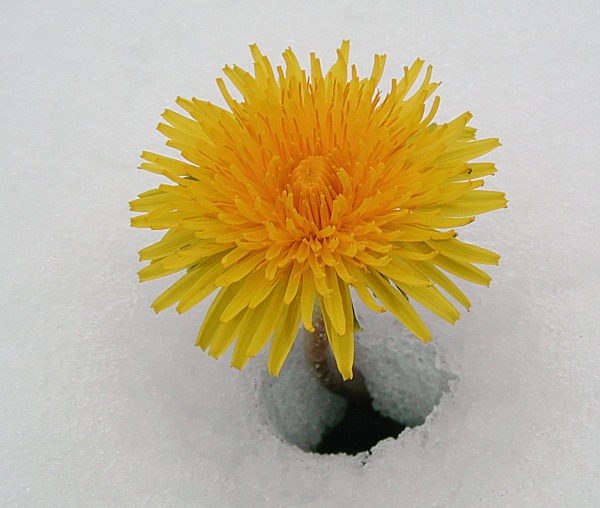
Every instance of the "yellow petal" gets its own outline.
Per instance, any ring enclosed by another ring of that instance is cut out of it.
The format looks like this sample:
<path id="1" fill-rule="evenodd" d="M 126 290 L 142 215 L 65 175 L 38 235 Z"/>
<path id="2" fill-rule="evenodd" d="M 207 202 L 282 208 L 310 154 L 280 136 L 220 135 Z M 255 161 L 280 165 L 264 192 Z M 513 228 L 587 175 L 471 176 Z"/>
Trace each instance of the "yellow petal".
<path id="1" fill-rule="evenodd" d="M 376 272 L 370 270 L 365 277 L 366 282 L 376 296 L 385 306 L 389 310 L 419 338 L 425 342 L 431 339 L 431 334 L 421 319 L 402 293 L 395 289 L 380 275 Z"/>
<path id="2" fill-rule="evenodd" d="M 489 286 L 491 279 L 484 271 L 467 262 L 461 261 L 447 257 L 443 255 L 440 255 L 433 259 L 433 263 L 444 270 L 470 282 L 482 285 Z"/>
<path id="3" fill-rule="evenodd" d="M 426 242 L 431 248 L 438 251 L 444 255 L 458 260 L 476 263 L 497 265 L 499 261 L 499 255 L 484 248 L 460 241 L 454 238 L 439 241 L 433 240 Z"/>
<path id="4" fill-rule="evenodd" d="M 338 369 L 344 380 L 352 379 L 353 375 L 354 351 L 354 338 L 355 324 L 354 313 L 349 288 L 344 285 L 340 288 L 340 292 L 342 303 L 342 311 L 345 316 L 346 329 L 340 334 L 333 325 L 330 313 L 323 311 L 323 316 L 327 334 Z M 319 304 L 323 310 L 325 298 L 319 297 Z"/>
<path id="5" fill-rule="evenodd" d="M 295 298 L 290 305 L 286 306 L 285 310 L 281 316 L 275 331 L 270 349 L 268 363 L 268 370 L 273 375 L 278 376 L 282 366 L 287 356 L 298 333 L 298 329 L 301 317 L 300 312 L 300 298 Z"/>

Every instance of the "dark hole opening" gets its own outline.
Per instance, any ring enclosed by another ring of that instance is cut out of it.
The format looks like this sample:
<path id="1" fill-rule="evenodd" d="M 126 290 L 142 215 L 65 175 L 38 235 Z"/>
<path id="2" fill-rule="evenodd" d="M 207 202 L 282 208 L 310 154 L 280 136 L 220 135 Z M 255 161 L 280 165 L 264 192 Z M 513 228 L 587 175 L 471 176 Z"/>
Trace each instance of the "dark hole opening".
<path id="1" fill-rule="evenodd" d="M 317 447 L 315 451 L 322 454 L 331 454 L 344 453 L 350 455 L 355 455 L 362 452 L 368 451 L 379 442 L 390 437 L 396 438 L 404 430 L 406 426 L 392 419 L 383 416 L 374 409 L 370 401 L 349 401 L 345 413 L 341 421 L 327 432 Z"/>

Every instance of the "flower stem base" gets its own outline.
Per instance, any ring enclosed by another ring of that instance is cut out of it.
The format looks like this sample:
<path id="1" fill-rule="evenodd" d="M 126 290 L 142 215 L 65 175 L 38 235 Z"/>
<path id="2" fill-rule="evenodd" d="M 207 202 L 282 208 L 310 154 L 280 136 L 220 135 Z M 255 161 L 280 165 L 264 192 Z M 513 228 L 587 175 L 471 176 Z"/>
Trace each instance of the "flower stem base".
<path id="1" fill-rule="evenodd" d="M 317 306 L 313 316 L 313 325 L 315 329 L 312 333 L 304 329 L 303 334 L 305 353 L 313 374 L 323 387 L 332 393 L 357 403 L 370 403 L 371 399 L 364 378 L 360 372 L 355 369 L 353 379 L 344 381 L 338 370 L 330 348 L 321 311 Z"/>

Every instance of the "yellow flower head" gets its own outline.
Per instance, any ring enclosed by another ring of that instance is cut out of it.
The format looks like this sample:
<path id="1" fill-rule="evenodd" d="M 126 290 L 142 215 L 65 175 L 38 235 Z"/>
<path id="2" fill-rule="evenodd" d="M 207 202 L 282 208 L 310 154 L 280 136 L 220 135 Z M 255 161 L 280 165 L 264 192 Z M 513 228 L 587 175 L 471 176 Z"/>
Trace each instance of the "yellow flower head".
<path id="1" fill-rule="evenodd" d="M 480 190 L 484 177 L 495 173 L 494 163 L 470 162 L 500 145 L 497 139 L 475 140 L 475 129 L 467 126 L 472 114 L 466 113 L 443 125 L 432 122 L 440 101 L 438 96 L 425 106 L 439 84 L 431 82 L 431 66 L 422 74 L 423 60 L 416 60 L 384 97 L 377 87 L 384 69 L 385 55 L 376 55 L 370 78 L 360 79 L 354 64 L 349 68 L 349 41 L 343 42 L 334 65 L 324 75 L 319 59 L 310 54 L 310 76 L 301 67 L 291 48 L 283 53 L 285 68 L 273 66 L 254 44 L 250 47 L 254 62 L 254 75 L 236 66 L 224 68 L 224 73 L 241 95 L 241 100 L 234 99 L 221 78 L 216 81 L 229 109 L 200 100 L 179 98 L 176 102 L 188 115 L 166 110 L 158 130 L 168 138 L 167 145 L 181 152 L 184 161 L 146 152 L 142 169 L 165 176 L 172 182 L 146 192 L 130 203 L 133 211 L 145 213 L 132 219 L 132 226 L 168 230 L 161 240 L 140 251 L 140 259 L 151 263 L 139 272 L 142 282 L 182 271 L 186 272 L 152 303 L 157 312 L 175 304 L 178 312 L 185 312 L 218 290 L 197 337 L 197 345 L 218 358 L 236 340 L 231 364 L 239 369 L 271 340 L 268 369 L 277 376 L 295 339 L 300 323 L 311 332 L 314 304 L 320 307 L 333 354 L 344 380 L 352 377 L 355 319 L 350 288 L 375 312 L 390 311 L 420 339 L 427 342 L 432 335 L 410 303 L 412 299 L 453 324 L 460 315 L 441 290 L 468 309 L 470 302 L 444 271 L 476 284 L 488 285 L 491 278 L 474 264 L 497 264 L 499 256 L 491 251 L 457 240 L 454 228 L 471 223 L 476 215 L 506 206 L 504 193 Z"/>

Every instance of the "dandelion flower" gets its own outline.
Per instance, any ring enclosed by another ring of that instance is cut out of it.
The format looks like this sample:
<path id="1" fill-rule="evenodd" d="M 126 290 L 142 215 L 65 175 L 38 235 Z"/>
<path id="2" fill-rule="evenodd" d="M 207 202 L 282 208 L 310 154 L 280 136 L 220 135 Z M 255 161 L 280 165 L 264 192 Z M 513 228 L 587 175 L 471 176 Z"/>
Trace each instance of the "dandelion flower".
<path id="1" fill-rule="evenodd" d="M 478 284 L 489 285 L 490 277 L 475 264 L 497 264 L 500 256 L 484 248 L 459 241 L 455 228 L 471 223 L 476 215 L 507 206 L 503 192 L 481 190 L 485 177 L 496 172 L 493 162 L 472 162 L 500 145 L 496 138 L 476 140 L 468 111 L 447 123 L 433 123 L 440 97 L 432 97 L 439 84 L 431 81 L 432 68 L 418 58 L 391 86 L 385 97 L 378 87 L 384 69 L 385 55 L 375 55 L 371 76 L 359 79 L 355 65 L 349 66 L 349 42 L 345 40 L 337 51 L 337 62 L 324 74 L 319 58 L 310 53 L 310 73 L 302 69 L 291 48 L 282 53 L 285 65 L 274 68 L 255 44 L 250 47 L 254 63 L 253 75 L 237 66 L 225 67 L 223 72 L 242 97 L 235 99 L 221 78 L 216 80 L 228 108 L 194 98 L 175 101 L 187 114 L 166 110 L 158 130 L 168 138 L 167 145 L 182 153 L 180 159 L 144 152 L 142 168 L 170 179 L 131 202 L 131 210 L 144 213 L 132 219 L 133 226 L 167 231 L 160 241 L 140 250 L 140 259 L 151 263 L 138 272 L 142 282 L 183 271 L 183 275 L 154 301 L 153 308 L 158 312 L 174 304 L 181 314 L 217 291 L 198 334 L 197 345 L 217 358 L 235 342 L 231 365 L 240 369 L 271 340 L 268 363 L 269 372 L 277 376 L 301 325 L 313 332 L 313 307 L 321 310 L 329 343 L 343 379 L 352 378 L 355 320 L 351 290 L 374 312 L 389 311 L 424 342 L 432 336 L 411 302 L 417 302 L 451 324 L 460 317 L 450 298 L 469 309 L 470 301 L 447 274 Z"/>

